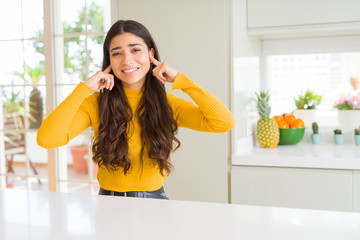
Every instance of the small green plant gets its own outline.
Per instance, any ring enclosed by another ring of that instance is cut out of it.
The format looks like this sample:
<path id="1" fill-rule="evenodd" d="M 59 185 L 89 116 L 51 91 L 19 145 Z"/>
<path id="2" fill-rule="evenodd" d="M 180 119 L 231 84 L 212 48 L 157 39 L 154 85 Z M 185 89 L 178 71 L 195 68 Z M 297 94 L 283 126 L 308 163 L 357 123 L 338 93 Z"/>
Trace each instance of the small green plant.
<path id="1" fill-rule="evenodd" d="M 341 129 L 335 129 L 334 132 L 334 134 L 342 134 L 342 133 Z"/>
<path id="2" fill-rule="evenodd" d="M 313 134 L 318 134 L 319 132 L 319 128 L 317 123 L 315 122 L 313 122 L 312 125 Z"/>
<path id="3" fill-rule="evenodd" d="M 354 134 L 356 135 L 360 135 L 360 125 L 359 127 L 354 129 Z"/>
<path id="4" fill-rule="evenodd" d="M 311 90 L 308 90 L 304 93 L 306 94 L 301 94 L 296 98 L 294 98 L 295 104 L 297 109 L 316 109 L 316 106 L 320 104 L 322 99 L 322 95 L 320 95 L 315 92 Z"/>

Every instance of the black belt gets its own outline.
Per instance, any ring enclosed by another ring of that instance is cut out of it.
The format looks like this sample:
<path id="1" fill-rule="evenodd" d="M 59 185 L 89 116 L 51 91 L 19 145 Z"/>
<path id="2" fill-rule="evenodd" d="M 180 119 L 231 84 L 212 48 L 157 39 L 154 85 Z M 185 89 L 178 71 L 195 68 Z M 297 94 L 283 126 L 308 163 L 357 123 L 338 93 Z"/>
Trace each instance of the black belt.
<path id="1" fill-rule="evenodd" d="M 108 195 L 117 196 L 134 197 L 138 197 L 143 198 L 147 196 L 148 195 L 159 195 L 162 193 L 164 193 L 164 189 L 162 186 L 160 189 L 153 191 L 136 191 L 120 192 L 107 190 L 100 187 L 99 195 Z"/>

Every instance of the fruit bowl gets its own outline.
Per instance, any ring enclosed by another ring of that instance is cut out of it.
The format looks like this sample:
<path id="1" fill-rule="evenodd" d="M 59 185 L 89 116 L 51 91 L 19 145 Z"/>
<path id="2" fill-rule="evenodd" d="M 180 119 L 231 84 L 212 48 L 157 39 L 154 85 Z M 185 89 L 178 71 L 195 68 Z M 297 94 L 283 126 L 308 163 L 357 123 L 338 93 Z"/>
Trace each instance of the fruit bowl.
<path id="1" fill-rule="evenodd" d="M 305 128 L 287 128 L 281 129 L 281 128 L 279 129 L 280 137 L 279 145 L 294 145 L 301 141 L 303 138 L 305 132 Z"/>

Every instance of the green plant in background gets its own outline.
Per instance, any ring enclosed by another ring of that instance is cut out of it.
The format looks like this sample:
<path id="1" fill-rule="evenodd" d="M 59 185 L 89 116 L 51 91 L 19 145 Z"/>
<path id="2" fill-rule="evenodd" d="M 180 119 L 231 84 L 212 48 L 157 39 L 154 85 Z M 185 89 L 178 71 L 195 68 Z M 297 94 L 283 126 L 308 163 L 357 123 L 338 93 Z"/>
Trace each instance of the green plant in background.
<path id="1" fill-rule="evenodd" d="M 313 122 L 312 125 L 313 134 L 318 134 L 319 132 L 319 128 L 317 123 L 315 122 Z"/>
<path id="2" fill-rule="evenodd" d="M 360 127 L 354 129 L 354 134 L 356 135 L 360 135 Z"/>
<path id="3" fill-rule="evenodd" d="M 316 105 L 317 106 L 321 103 L 322 97 L 322 96 L 311 90 L 308 90 L 304 93 L 306 94 L 301 94 L 296 98 L 294 98 L 295 104 L 297 109 L 316 109 Z"/>
<path id="4" fill-rule="evenodd" d="M 334 130 L 334 134 L 338 135 L 336 134 L 342 134 L 342 133 L 341 129 L 336 129 Z"/>

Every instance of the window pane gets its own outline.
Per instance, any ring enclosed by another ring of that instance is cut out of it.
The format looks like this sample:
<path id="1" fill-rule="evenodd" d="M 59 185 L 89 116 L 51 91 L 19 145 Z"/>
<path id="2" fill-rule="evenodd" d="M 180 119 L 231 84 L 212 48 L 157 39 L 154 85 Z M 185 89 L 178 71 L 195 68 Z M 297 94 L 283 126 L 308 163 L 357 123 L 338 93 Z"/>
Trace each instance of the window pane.
<path id="1" fill-rule="evenodd" d="M 78 1 L 68 0 L 61 0 L 61 17 L 62 29 L 57 29 L 59 30 L 55 33 L 58 34 L 67 34 L 83 32 L 85 31 L 84 13 L 85 5 L 85 1 L 77 0 Z"/>
<path id="2" fill-rule="evenodd" d="M 104 36 L 93 36 L 88 38 L 89 59 L 89 76 L 91 76 L 97 72 L 99 69 L 100 71 L 102 67 L 103 55 L 103 46 Z"/>
<path id="3" fill-rule="evenodd" d="M 26 83 L 34 85 L 45 84 L 44 69 L 44 53 L 43 55 L 44 47 L 43 49 L 44 43 L 41 41 L 24 41 L 24 48 L 25 70 L 25 75 Z"/>
<path id="4" fill-rule="evenodd" d="M 59 162 L 59 180 L 64 180 L 91 181 L 89 174 L 90 170 L 93 170 L 91 178 L 93 179 L 96 174 L 97 169 L 93 166 L 90 167 L 93 168 L 89 170 L 90 164 L 93 164 L 91 158 L 92 154 L 89 151 L 89 135 L 85 133 L 89 132 L 85 130 L 84 134 L 78 136 L 73 139 L 65 146 L 59 148 L 58 152 Z"/>
<path id="5" fill-rule="evenodd" d="M 86 59 L 85 40 L 86 36 L 82 36 L 74 38 L 64 38 L 64 71 L 63 76 L 62 83 L 78 83 L 82 81 L 86 80 Z"/>
<path id="6" fill-rule="evenodd" d="M 38 32 L 43 32 L 43 28 L 44 23 L 43 16 L 43 0 L 32 0 L 30 1 L 22 1 L 23 6 L 22 10 L 23 16 L 23 38 L 27 38 L 34 37 L 36 36 Z"/>
<path id="7" fill-rule="evenodd" d="M 21 1 L 19 0 L 14 0 L 10 1 L 6 1 L 6 5 L 5 3 L 1 5 L 0 12 L 0 21 L 1 23 L 0 40 L 7 39 L 20 39 L 22 36 L 22 26 L 21 17 Z"/>
<path id="8" fill-rule="evenodd" d="M 26 174 L 26 159 L 27 157 L 25 153 L 25 134 L 21 132 L 15 130 L 13 131 L 6 131 L 2 134 L 4 134 L 5 158 L 5 164 L 6 168 L 4 173 L 9 174 L 25 176 Z"/>
<path id="9" fill-rule="evenodd" d="M 1 42 L 0 47 L 0 53 L 1 51 L 0 60 L 0 66 L 1 64 L 0 73 L 0 85 L 24 84 L 24 81 L 22 75 L 24 73 L 23 62 L 23 47 L 21 41 L 10 41 L 8 42 Z"/>
<path id="10" fill-rule="evenodd" d="M 29 163 L 29 175 L 32 176 L 46 177 L 47 179 L 48 173 L 48 159 L 47 150 L 39 146 L 36 141 L 37 133 L 32 131 L 26 133 L 26 151 Z"/>
<path id="11" fill-rule="evenodd" d="M 56 88 L 56 104 L 59 105 L 66 97 L 70 95 L 71 92 L 75 89 L 76 85 L 71 85 L 67 86 L 60 86 Z"/>
<path id="12" fill-rule="evenodd" d="M 6 188 L 13 189 L 18 189 L 23 190 L 27 189 L 26 177 L 14 176 L 7 176 L 6 179 Z"/>
<path id="13" fill-rule="evenodd" d="M 0 126 L 3 129 L 9 130 L 11 129 L 20 130 L 24 130 L 24 118 L 25 114 L 24 101 L 24 87 L 13 87 L 6 87 L 2 88 L 3 116 L 4 116 L 3 121 L 3 126 Z"/>
<path id="14" fill-rule="evenodd" d="M 108 1 L 98 0 L 88 0 L 86 1 L 87 7 L 87 18 L 88 24 L 87 28 L 89 32 L 103 32 L 104 30 L 104 16 L 107 14 L 103 12 L 106 9 L 105 4 L 108 4 Z"/>
<path id="15" fill-rule="evenodd" d="M 295 97 L 309 89 L 319 93 L 323 96 L 321 104 L 316 108 L 320 110 L 333 110 L 334 103 L 342 96 L 347 96 L 356 95 L 360 93 L 358 82 L 360 75 L 360 52 L 352 53 L 339 53 L 317 54 L 287 55 L 278 55 L 268 57 L 267 70 L 270 87 L 272 94 L 272 107 L 274 115 L 286 112 L 290 112 L 295 109 L 294 97 Z M 358 80 L 352 82 L 354 78 Z"/>
<path id="16" fill-rule="evenodd" d="M 46 178 L 39 178 L 29 177 L 28 179 L 29 185 L 29 189 L 31 190 L 35 190 L 48 191 L 48 179 Z"/>

